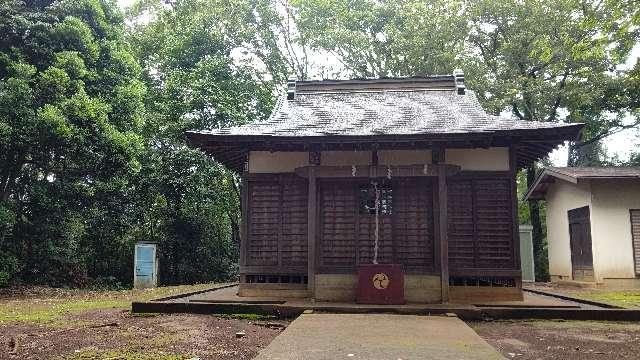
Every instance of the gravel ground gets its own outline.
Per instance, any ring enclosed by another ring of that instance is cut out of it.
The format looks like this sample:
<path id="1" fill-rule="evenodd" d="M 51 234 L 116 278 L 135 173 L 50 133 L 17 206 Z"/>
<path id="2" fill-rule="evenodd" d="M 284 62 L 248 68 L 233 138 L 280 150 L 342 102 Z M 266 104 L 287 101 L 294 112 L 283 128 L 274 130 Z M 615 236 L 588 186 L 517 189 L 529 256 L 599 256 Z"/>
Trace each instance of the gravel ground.
<path id="1" fill-rule="evenodd" d="M 624 323 L 577 321 L 536 321 L 503 321 L 481 322 L 467 322 L 473 329 L 491 345 L 497 349 L 508 359 L 636 359 L 640 358 L 640 323 Z"/>

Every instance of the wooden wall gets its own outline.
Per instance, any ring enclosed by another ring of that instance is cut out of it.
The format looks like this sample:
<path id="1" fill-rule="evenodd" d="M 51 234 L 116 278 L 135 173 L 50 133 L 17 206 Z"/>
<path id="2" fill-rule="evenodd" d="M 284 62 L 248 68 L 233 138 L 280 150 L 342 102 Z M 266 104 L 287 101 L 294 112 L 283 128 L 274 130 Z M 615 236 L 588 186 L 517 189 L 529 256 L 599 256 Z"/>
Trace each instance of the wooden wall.
<path id="1" fill-rule="evenodd" d="M 323 180 L 319 182 L 319 205 L 320 209 L 319 230 L 319 273 L 355 273 L 358 264 L 370 264 L 373 258 L 375 231 L 375 214 L 362 214 L 359 210 L 359 187 L 368 184 L 368 181 L 356 181 L 348 179 L 337 180 Z M 392 215 L 380 215 L 378 262 L 403 264 L 408 273 L 434 273 L 434 248 L 432 198 L 433 192 L 431 179 L 426 178 L 406 178 L 392 180 Z"/>
<path id="2" fill-rule="evenodd" d="M 280 268 L 307 268 L 307 180 L 291 174 L 274 174 L 253 178 L 247 181 L 248 200 L 246 238 L 247 237 L 245 266 L 271 267 L 271 271 L 265 273 L 277 273 Z"/>
<path id="3" fill-rule="evenodd" d="M 476 174 L 470 173 L 465 176 L 454 176 L 448 180 L 448 227 L 449 269 L 452 274 L 471 275 L 481 275 L 492 276 L 491 272 L 478 272 L 477 269 L 518 269 L 512 210 L 514 206 L 511 179 L 508 173 L 498 173 Z"/>
<path id="4" fill-rule="evenodd" d="M 449 269 L 451 276 L 519 276 L 518 270 L 513 209 L 515 196 L 511 174 L 507 172 L 465 172 L 447 179 Z M 307 275 L 307 209 L 308 181 L 293 174 L 254 174 L 247 179 L 247 222 L 241 273 L 246 274 L 292 274 Z M 359 187 L 369 183 L 368 179 L 318 179 L 318 197 L 316 265 L 318 274 L 355 273 L 359 263 L 372 263 L 375 215 L 360 213 Z M 393 200 L 393 214 L 380 216 L 378 262 L 403 264 L 408 274 L 439 274 L 439 258 L 434 229 L 434 201 L 437 179 L 428 177 L 392 178 Z"/>

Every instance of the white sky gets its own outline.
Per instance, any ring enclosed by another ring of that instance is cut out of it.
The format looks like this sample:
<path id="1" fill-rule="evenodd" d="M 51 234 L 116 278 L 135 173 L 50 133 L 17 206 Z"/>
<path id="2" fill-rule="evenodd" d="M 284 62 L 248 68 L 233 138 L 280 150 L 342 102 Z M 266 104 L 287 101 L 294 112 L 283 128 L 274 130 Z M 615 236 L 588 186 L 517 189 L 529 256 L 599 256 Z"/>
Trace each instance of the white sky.
<path id="1" fill-rule="evenodd" d="M 640 141 L 639 137 L 640 133 L 637 129 L 629 129 L 610 136 L 605 140 L 604 145 L 609 155 L 616 155 L 621 159 L 628 159 L 631 152 L 640 146 Z M 565 166 L 567 159 L 567 152 L 568 148 L 565 146 L 553 151 L 550 155 L 551 161 L 557 166 Z M 640 56 L 640 44 L 637 44 L 634 48 L 631 55 L 628 60 L 625 67 L 632 67 Z M 126 7 L 131 5 L 136 0 L 118 0 L 120 7 L 124 9 Z M 309 62 L 316 63 L 326 63 L 328 59 L 322 59 L 318 61 L 312 57 Z"/>
<path id="2" fill-rule="evenodd" d="M 639 129 L 629 129 L 607 137 L 602 143 L 610 156 L 617 155 L 620 160 L 627 160 L 632 152 L 640 147 L 640 133 Z M 566 166 L 568 148 L 567 146 L 563 146 L 551 153 L 549 157 L 555 166 Z M 633 67 L 640 56 L 640 42 L 633 49 L 625 65 L 619 68 L 629 68 Z"/>

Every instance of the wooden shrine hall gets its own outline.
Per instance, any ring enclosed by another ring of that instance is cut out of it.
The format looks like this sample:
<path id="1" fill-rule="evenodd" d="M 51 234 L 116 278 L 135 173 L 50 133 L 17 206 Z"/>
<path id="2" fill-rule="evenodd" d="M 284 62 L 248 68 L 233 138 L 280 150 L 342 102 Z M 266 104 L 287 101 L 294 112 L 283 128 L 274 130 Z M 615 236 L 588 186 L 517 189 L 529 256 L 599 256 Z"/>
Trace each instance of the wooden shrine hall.
<path id="1" fill-rule="evenodd" d="M 279 98 L 269 120 L 214 130 L 191 131 L 186 134 L 190 142 L 242 176 L 242 215 L 239 296 L 305 297 L 317 300 L 384 304 L 462 302 L 478 300 L 522 300 L 515 174 L 518 170 L 545 156 L 558 145 L 578 139 L 583 124 L 547 123 L 517 120 L 490 115 L 484 111 L 473 92 L 465 89 L 463 74 L 445 76 L 352 80 L 289 81 L 287 93 Z"/>

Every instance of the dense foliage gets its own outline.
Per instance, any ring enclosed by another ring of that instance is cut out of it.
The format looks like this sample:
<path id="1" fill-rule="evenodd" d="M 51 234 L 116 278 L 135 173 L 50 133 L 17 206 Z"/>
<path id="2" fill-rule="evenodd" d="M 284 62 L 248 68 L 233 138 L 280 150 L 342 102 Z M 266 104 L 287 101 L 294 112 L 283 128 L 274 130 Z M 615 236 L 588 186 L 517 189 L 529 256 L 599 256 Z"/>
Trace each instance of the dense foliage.
<path id="1" fill-rule="evenodd" d="M 0 3 L 0 136 L 0 286 L 9 280 L 58 285 L 86 285 L 94 282 L 131 283 L 133 246 L 138 241 L 153 241 L 159 243 L 161 280 L 165 283 L 200 282 L 234 276 L 237 253 L 239 206 L 236 178 L 203 153 L 185 146 L 184 130 L 250 121 L 267 115 L 273 100 L 273 82 L 263 80 L 270 73 L 270 80 L 283 78 L 283 62 L 270 49 L 268 16 L 269 7 L 250 1 L 223 2 L 209 1 L 178 2 L 169 6 L 158 1 L 140 4 L 137 9 L 147 15 L 143 25 L 133 26 L 126 39 L 124 18 L 114 1 L 98 0 L 25 1 L 11 0 Z M 245 45 L 265 62 L 262 72 L 232 57 Z M 237 16 L 227 17 L 231 9 Z"/>
<path id="2" fill-rule="evenodd" d="M 130 178 L 142 168 L 138 159 L 145 145 L 139 131 L 143 125 L 143 100 L 145 86 L 139 79 L 140 67 L 124 41 L 121 13 L 110 3 L 89 0 L 39 1 L 26 2 L 9 0 L 0 5 L 0 31 L 3 35 L 0 45 L 0 155 L 2 224 L 0 250 L 2 254 L 2 277 L 6 278 L 18 272 L 23 280 L 35 282 L 84 284 L 91 275 L 112 274 L 121 275 L 130 246 L 132 235 L 127 227 L 137 215 L 129 200 L 135 191 Z"/>
<path id="3" fill-rule="evenodd" d="M 143 184 L 138 191 L 142 206 L 153 206 L 144 219 L 150 231 L 141 228 L 141 234 L 159 244 L 162 278 L 164 282 L 179 283 L 210 280 L 233 276 L 237 270 L 240 207 L 238 181 L 236 175 L 226 170 L 201 151 L 189 148 L 184 139 L 185 130 L 212 128 L 248 122 L 267 117 L 274 102 L 274 84 L 281 82 L 286 76 L 284 61 L 277 50 L 275 34 L 269 30 L 279 20 L 269 2 L 240 0 L 232 1 L 206 0 L 177 1 L 170 4 L 155 0 L 138 3 L 130 12 L 131 25 L 128 39 L 143 67 L 143 78 L 148 90 L 145 99 L 147 118 L 143 133 L 147 143 L 140 180 Z"/>
<path id="4" fill-rule="evenodd" d="M 212 128 L 267 118 L 280 86 L 292 70 L 302 77 L 325 73 L 325 65 L 311 60 L 327 54 L 336 60 L 337 75 L 347 77 L 404 76 L 450 73 L 460 67 L 489 112 L 508 113 L 524 120 L 586 122 L 585 139 L 573 145 L 569 160 L 574 165 L 604 163 L 602 140 L 621 129 L 636 127 L 640 121 L 640 63 L 623 66 L 639 37 L 640 13 L 634 0 L 579 1 L 575 0 L 471 0 L 392 1 L 358 0 L 140 0 L 123 15 L 113 0 L 0 0 L 0 233 L 0 286 L 10 281 L 62 285 L 84 285 L 103 282 L 131 283 L 133 246 L 139 240 L 159 243 L 162 283 L 198 282 L 234 277 L 237 259 L 240 203 L 238 178 L 201 151 L 190 148 L 183 137 L 186 130 Z M 521 220 L 533 223 L 539 278 L 544 278 L 545 249 L 543 228 L 544 207 L 534 203 L 520 205 Z M 535 167 L 518 177 L 521 190 L 535 177 Z"/>

